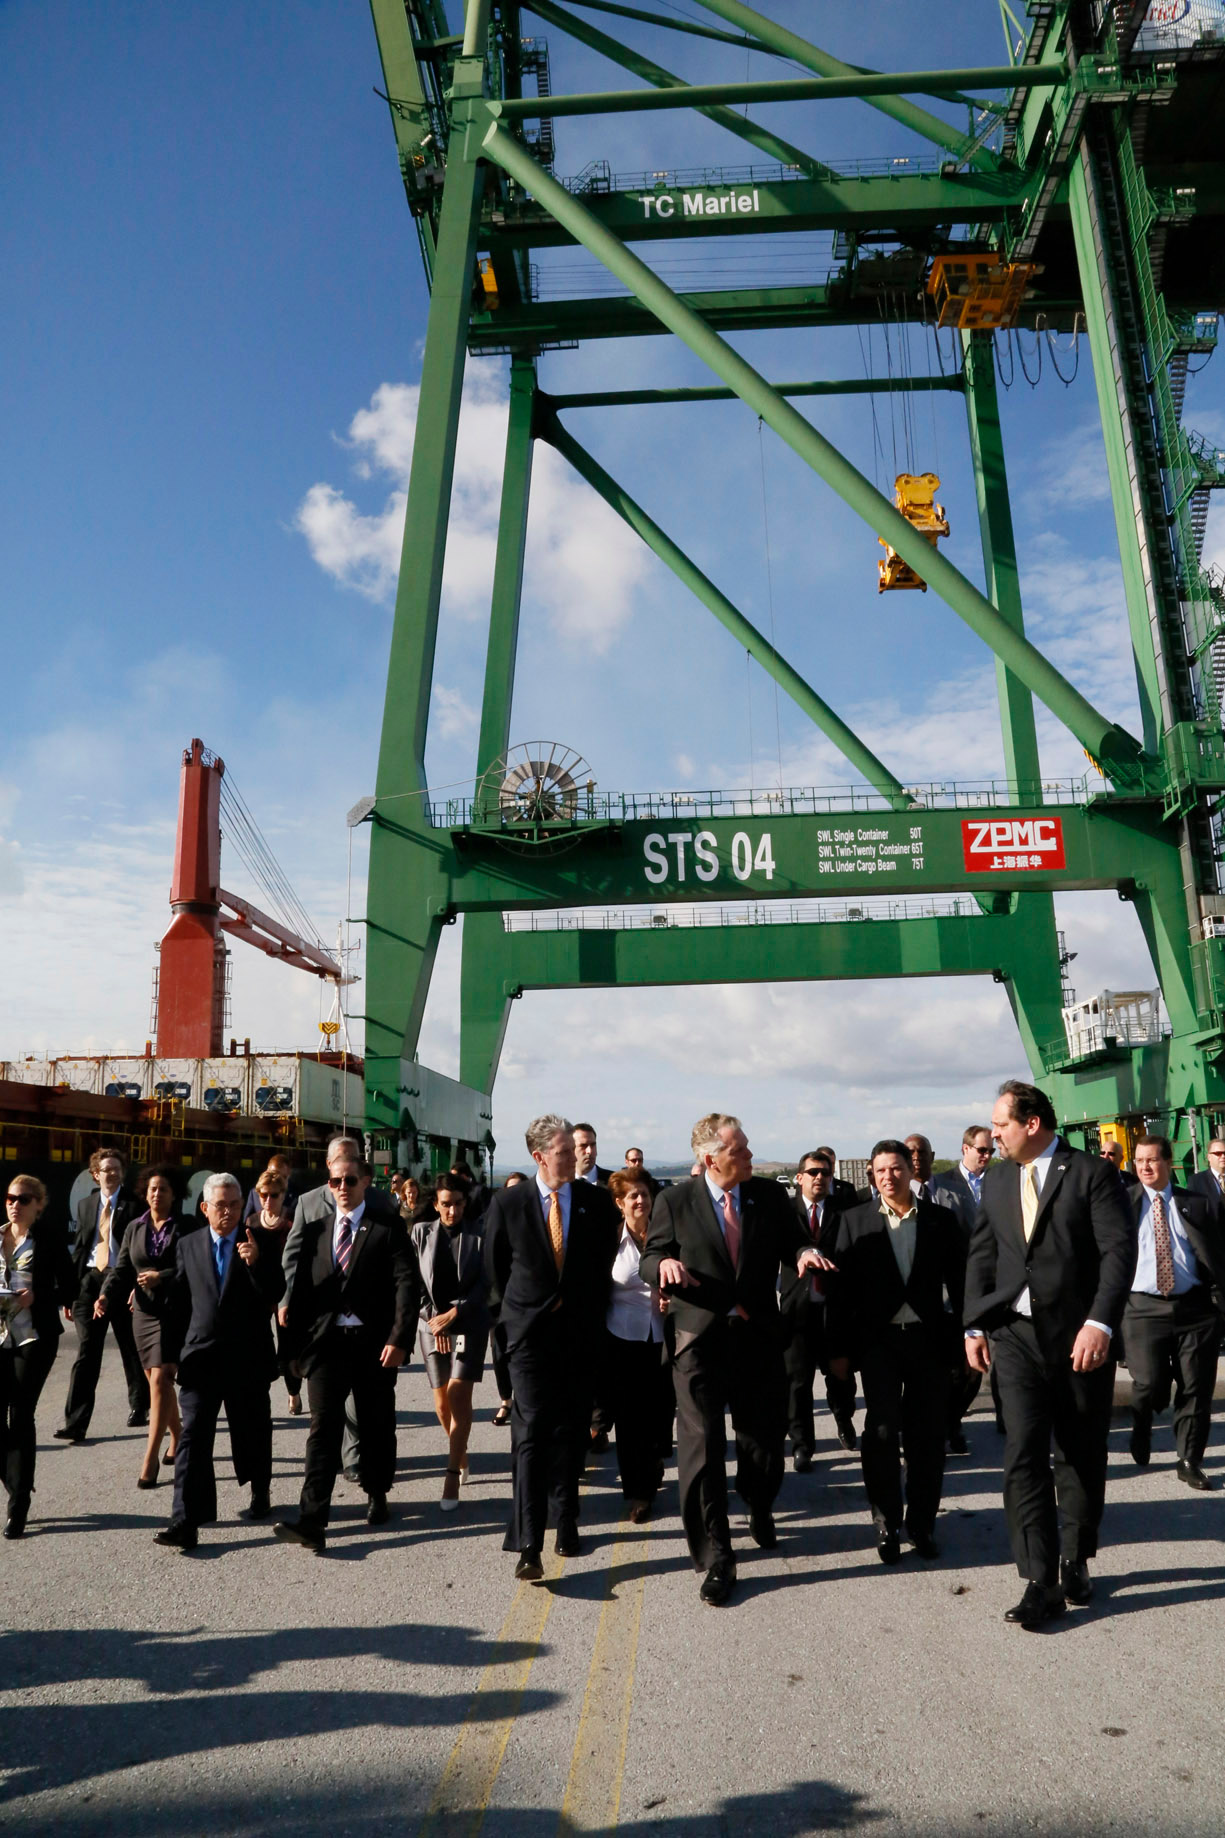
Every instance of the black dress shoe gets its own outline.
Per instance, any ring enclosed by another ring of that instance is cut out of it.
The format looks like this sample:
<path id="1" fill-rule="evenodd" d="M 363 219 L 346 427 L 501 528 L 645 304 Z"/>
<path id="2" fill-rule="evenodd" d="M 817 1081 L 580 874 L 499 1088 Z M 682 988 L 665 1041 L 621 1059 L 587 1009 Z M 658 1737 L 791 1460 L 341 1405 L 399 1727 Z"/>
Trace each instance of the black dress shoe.
<path id="1" fill-rule="evenodd" d="M 296 1542 L 316 1555 L 321 1555 L 325 1548 L 325 1536 L 322 1530 L 300 1520 L 296 1523 L 278 1522 L 273 1527 L 274 1537 L 282 1542 Z"/>
<path id="2" fill-rule="evenodd" d="M 939 1546 L 930 1532 L 917 1532 L 911 1531 L 909 1534 L 913 1548 L 918 1556 L 927 1561 L 932 1561 L 938 1558 L 940 1554 Z"/>
<path id="3" fill-rule="evenodd" d="M 4 1529 L 3 1535 L 5 1539 L 14 1540 L 24 1536 L 27 1520 L 27 1508 L 13 1508 L 9 1514 Z"/>
<path id="4" fill-rule="evenodd" d="M 1060 1589 L 1067 1602 L 1077 1606 L 1085 1606 L 1091 1601 L 1094 1591 L 1086 1561 L 1060 1560 Z"/>
<path id="5" fill-rule="evenodd" d="M 388 1523 L 391 1517 L 386 1493 L 370 1493 L 366 1515 L 366 1521 L 368 1525 L 375 1526 Z"/>
<path id="6" fill-rule="evenodd" d="M 515 1580 L 534 1582 L 542 1580 L 544 1574 L 539 1550 L 528 1549 L 521 1552 L 515 1571 Z"/>
<path id="7" fill-rule="evenodd" d="M 759 1548 L 770 1550 L 777 1548 L 778 1540 L 774 1519 L 768 1509 L 755 1509 L 750 1512 L 749 1523 L 750 1535 Z"/>
<path id="8" fill-rule="evenodd" d="M 877 1539 L 877 1552 L 881 1562 L 890 1565 L 898 1563 L 902 1555 L 899 1534 L 886 1528 L 878 1530 Z"/>
<path id="9" fill-rule="evenodd" d="M 359 1470 L 355 1467 L 345 1467 L 343 1470 L 343 1478 L 352 1484 L 357 1485 L 361 1485 Z"/>
<path id="10" fill-rule="evenodd" d="M 1142 1467 L 1149 1466 L 1151 1449 L 1151 1422 L 1137 1417 L 1134 1421 L 1129 1441 L 1129 1450 L 1135 1464 Z"/>
<path id="11" fill-rule="evenodd" d="M 139 1490 L 151 1490 L 158 1486 L 158 1478 L 155 1476 L 151 1478 L 138 1477 L 137 1484 Z"/>
<path id="12" fill-rule="evenodd" d="M 963 1433 L 959 1430 L 949 1436 L 947 1445 L 948 1453 L 958 1456 L 963 1456 L 969 1453 L 968 1444 Z"/>
<path id="13" fill-rule="evenodd" d="M 728 1600 L 736 1583 L 736 1570 L 734 1564 L 726 1560 L 717 1561 L 707 1572 L 700 1587 L 700 1599 L 707 1604 L 719 1606 L 724 1605 Z"/>
<path id="14" fill-rule="evenodd" d="M 136 1408 L 130 1411 L 127 1418 L 127 1426 L 132 1428 L 148 1426 L 149 1418 L 148 1410 Z"/>
<path id="15" fill-rule="evenodd" d="M 74 1443 L 80 1443 L 85 1441 L 85 1432 L 77 1432 L 63 1425 L 53 1432 L 54 1438 Z"/>
<path id="16" fill-rule="evenodd" d="M 558 1555 L 566 1558 L 578 1555 L 581 1550 L 581 1544 L 576 1525 L 570 1521 L 562 1521 L 556 1529 L 554 1548 Z"/>
<path id="17" fill-rule="evenodd" d="M 1178 1480 L 1196 1490 L 1208 1491 L 1213 1489 L 1214 1484 L 1197 1465 L 1179 1460 L 1176 1471 Z"/>
<path id="18" fill-rule="evenodd" d="M 812 1453 L 804 1448 L 795 1452 L 793 1456 L 793 1468 L 796 1473 L 806 1473 L 810 1471 L 812 1466 Z"/>
<path id="19" fill-rule="evenodd" d="M 164 1530 L 154 1535 L 154 1541 L 160 1545 L 186 1551 L 195 1550 L 198 1540 L 196 1527 L 181 1520 L 173 1520 Z"/>
<path id="20" fill-rule="evenodd" d="M 1066 1602 L 1060 1590 L 1031 1581 L 1027 1585 L 1021 1600 L 1004 1614 L 1005 1621 L 1033 1631 L 1047 1621 L 1065 1614 Z"/>
<path id="21" fill-rule="evenodd" d="M 838 1424 L 838 1441 L 843 1449 L 852 1452 L 858 1450 L 858 1437 L 853 1425 L 850 1421 Z"/>
<path id="22" fill-rule="evenodd" d="M 245 1513 L 245 1517 L 250 1520 L 258 1520 L 268 1517 L 272 1510 L 269 1493 L 265 1492 L 259 1494 L 253 1493 L 248 1507 Z"/>

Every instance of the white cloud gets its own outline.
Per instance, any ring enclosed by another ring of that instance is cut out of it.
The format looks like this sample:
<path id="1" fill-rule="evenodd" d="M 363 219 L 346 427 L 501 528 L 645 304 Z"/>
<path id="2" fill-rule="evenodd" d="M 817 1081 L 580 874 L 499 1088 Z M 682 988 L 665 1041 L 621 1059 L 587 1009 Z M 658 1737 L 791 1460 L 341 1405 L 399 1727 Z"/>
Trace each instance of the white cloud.
<path id="1" fill-rule="evenodd" d="M 478 721 L 477 712 L 467 701 L 459 690 L 435 683 L 432 693 L 432 727 L 442 739 L 459 739 L 474 731 Z"/>
<path id="2" fill-rule="evenodd" d="M 1110 501 L 1110 490 L 1100 423 L 1095 411 L 1073 427 L 1047 441 L 1026 469 L 1027 485 L 1024 496 L 1030 507 L 1043 512 L 1081 509 Z"/>
<path id="3" fill-rule="evenodd" d="M 572 474 L 555 450 L 539 442 L 534 455 L 524 599 L 540 608 L 558 635 L 603 655 L 629 621 L 650 568 L 645 549 L 602 501 Z M 391 597 L 398 578 L 407 489 L 416 432 L 420 390 L 416 385 L 384 383 L 354 416 L 343 445 L 356 456 L 354 469 L 360 479 L 381 476 L 392 483 L 381 509 L 365 513 L 337 487 L 320 481 L 307 490 L 294 519 L 317 564 L 342 586 L 380 602 Z M 495 558 L 507 416 L 505 380 L 490 367 L 474 366 L 467 372 L 457 443 L 451 513 L 443 585 L 443 609 L 457 617 L 476 620 L 487 615 Z"/>

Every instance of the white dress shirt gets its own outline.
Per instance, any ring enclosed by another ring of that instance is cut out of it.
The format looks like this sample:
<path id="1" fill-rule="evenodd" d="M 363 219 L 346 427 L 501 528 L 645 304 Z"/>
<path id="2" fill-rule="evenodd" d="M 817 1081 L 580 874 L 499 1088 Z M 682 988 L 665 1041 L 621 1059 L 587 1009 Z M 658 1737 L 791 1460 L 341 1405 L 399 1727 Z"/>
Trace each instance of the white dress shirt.
<path id="1" fill-rule="evenodd" d="M 1162 1189 L 1171 1244 L 1174 1280 L 1173 1295 L 1183 1294 L 1201 1281 L 1197 1260 L 1182 1223 L 1173 1196 L 1172 1183 Z M 1131 1290 L 1155 1296 L 1160 1294 L 1157 1282 L 1155 1238 L 1152 1217 L 1153 1190 L 1146 1189 L 1139 1220 L 1138 1258 Z"/>
<path id="2" fill-rule="evenodd" d="M 582 1175 L 577 1177 L 583 1180 L 594 1186 L 598 1186 L 598 1165 L 593 1163 L 592 1168 Z"/>
<path id="3" fill-rule="evenodd" d="M 1035 1174 L 1035 1184 L 1040 1203 L 1042 1191 L 1054 1155 L 1061 1146 L 1061 1140 L 1057 1135 L 1043 1152 L 1030 1164 L 1021 1164 L 1018 1169 L 1018 1181 L 1023 1182 L 1027 1166 L 1032 1166 Z M 1028 1284 L 1020 1293 L 1013 1305 L 1014 1311 L 1032 1320 L 1032 1300 Z M 1103 1323 L 1088 1318 L 1084 1325 L 1094 1327 L 1112 1337 L 1112 1329 Z M 974 1328 L 966 1330 L 966 1337 L 981 1337 L 984 1330 Z"/>
<path id="4" fill-rule="evenodd" d="M 346 1213 L 338 1201 L 336 1219 L 332 1240 L 332 1249 L 334 1266 L 339 1263 L 338 1253 L 340 1222 L 342 1216 L 347 1216 L 350 1222 L 352 1238 L 355 1239 L 360 1221 L 364 1213 L 364 1199 Z M 364 1324 L 359 1317 L 351 1313 L 347 1313 L 337 1316 L 335 1324 L 340 1327 L 360 1327 Z"/>
<path id="5" fill-rule="evenodd" d="M 612 1268 L 612 1288 L 607 1314 L 607 1327 L 615 1337 L 629 1341 L 644 1342 L 649 1340 L 659 1343 L 663 1337 L 663 1325 L 655 1300 L 655 1294 L 639 1275 L 640 1251 L 627 1226 L 623 1226 L 620 1243 Z"/>

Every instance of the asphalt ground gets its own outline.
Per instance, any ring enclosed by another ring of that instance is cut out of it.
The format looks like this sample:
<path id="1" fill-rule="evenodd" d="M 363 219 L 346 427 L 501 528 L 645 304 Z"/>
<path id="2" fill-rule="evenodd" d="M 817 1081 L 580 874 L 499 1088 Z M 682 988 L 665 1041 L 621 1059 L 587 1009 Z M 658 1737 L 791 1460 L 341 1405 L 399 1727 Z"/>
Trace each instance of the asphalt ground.
<path id="1" fill-rule="evenodd" d="M 970 1457 L 950 1461 L 937 1564 L 879 1565 L 855 1459 L 837 1448 L 822 1410 L 813 1473 L 787 1476 L 778 1505 L 779 1551 L 758 1552 L 735 1519 L 741 1582 L 728 1608 L 702 1607 L 677 1520 L 674 1470 L 645 1529 L 625 1522 L 611 1454 L 594 1463 L 584 1494 L 581 1556 L 549 1560 L 545 1586 L 516 1585 L 501 1543 L 507 1509 L 509 1432 L 492 1427 L 493 1384 L 478 1387 L 472 1483 L 455 1515 L 437 1509 L 446 1454 L 419 1367 L 400 1377 L 400 1464 L 390 1527 L 370 1530 L 359 1491 L 341 1481 L 326 1556 L 274 1543 L 270 1523 L 245 1523 L 222 1435 L 220 1519 L 190 1556 L 156 1548 L 151 1536 L 168 1518 L 171 1490 L 136 1491 L 143 1432 L 128 1430 L 119 1363 L 109 1348 L 90 1442 L 54 1443 L 72 1350 L 70 1331 L 43 1397 L 37 1492 L 28 1536 L 2 1545 L 4 1620 L 0 1674 L 0 1828 L 11 1834 L 325 1834 L 542 1838 L 585 1829 L 668 1835 L 878 1833 L 1212 1834 L 1225 1830 L 1225 1491 L 1197 1495 L 1176 1481 L 1169 1427 L 1159 1424 L 1147 1472 L 1130 1463 L 1125 1415 L 1113 1427 L 1110 1488 L 1095 1603 L 1029 1635 L 1000 1619 L 1021 1588 L 1008 1560 L 1000 1494 L 1000 1443 L 987 1413 L 969 1419 Z M 293 1508 L 300 1483 L 307 1419 L 289 1417 L 276 1387 L 273 1506 Z M 1225 1428 L 1219 1403 L 1206 1471 L 1225 1480 Z"/>

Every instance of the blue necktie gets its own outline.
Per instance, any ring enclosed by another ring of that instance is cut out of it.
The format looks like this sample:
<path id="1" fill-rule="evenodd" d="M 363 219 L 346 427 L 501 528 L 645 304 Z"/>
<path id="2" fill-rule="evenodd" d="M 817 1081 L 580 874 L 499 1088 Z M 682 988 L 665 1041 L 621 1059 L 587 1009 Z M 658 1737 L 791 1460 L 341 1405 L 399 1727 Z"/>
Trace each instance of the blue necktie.
<path id="1" fill-rule="evenodd" d="M 215 1241 L 214 1248 L 214 1256 L 219 1290 L 223 1287 L 226 1269 L 226 1251 L 228 1244 L 228 1239 L 221 1238 Z"/>

